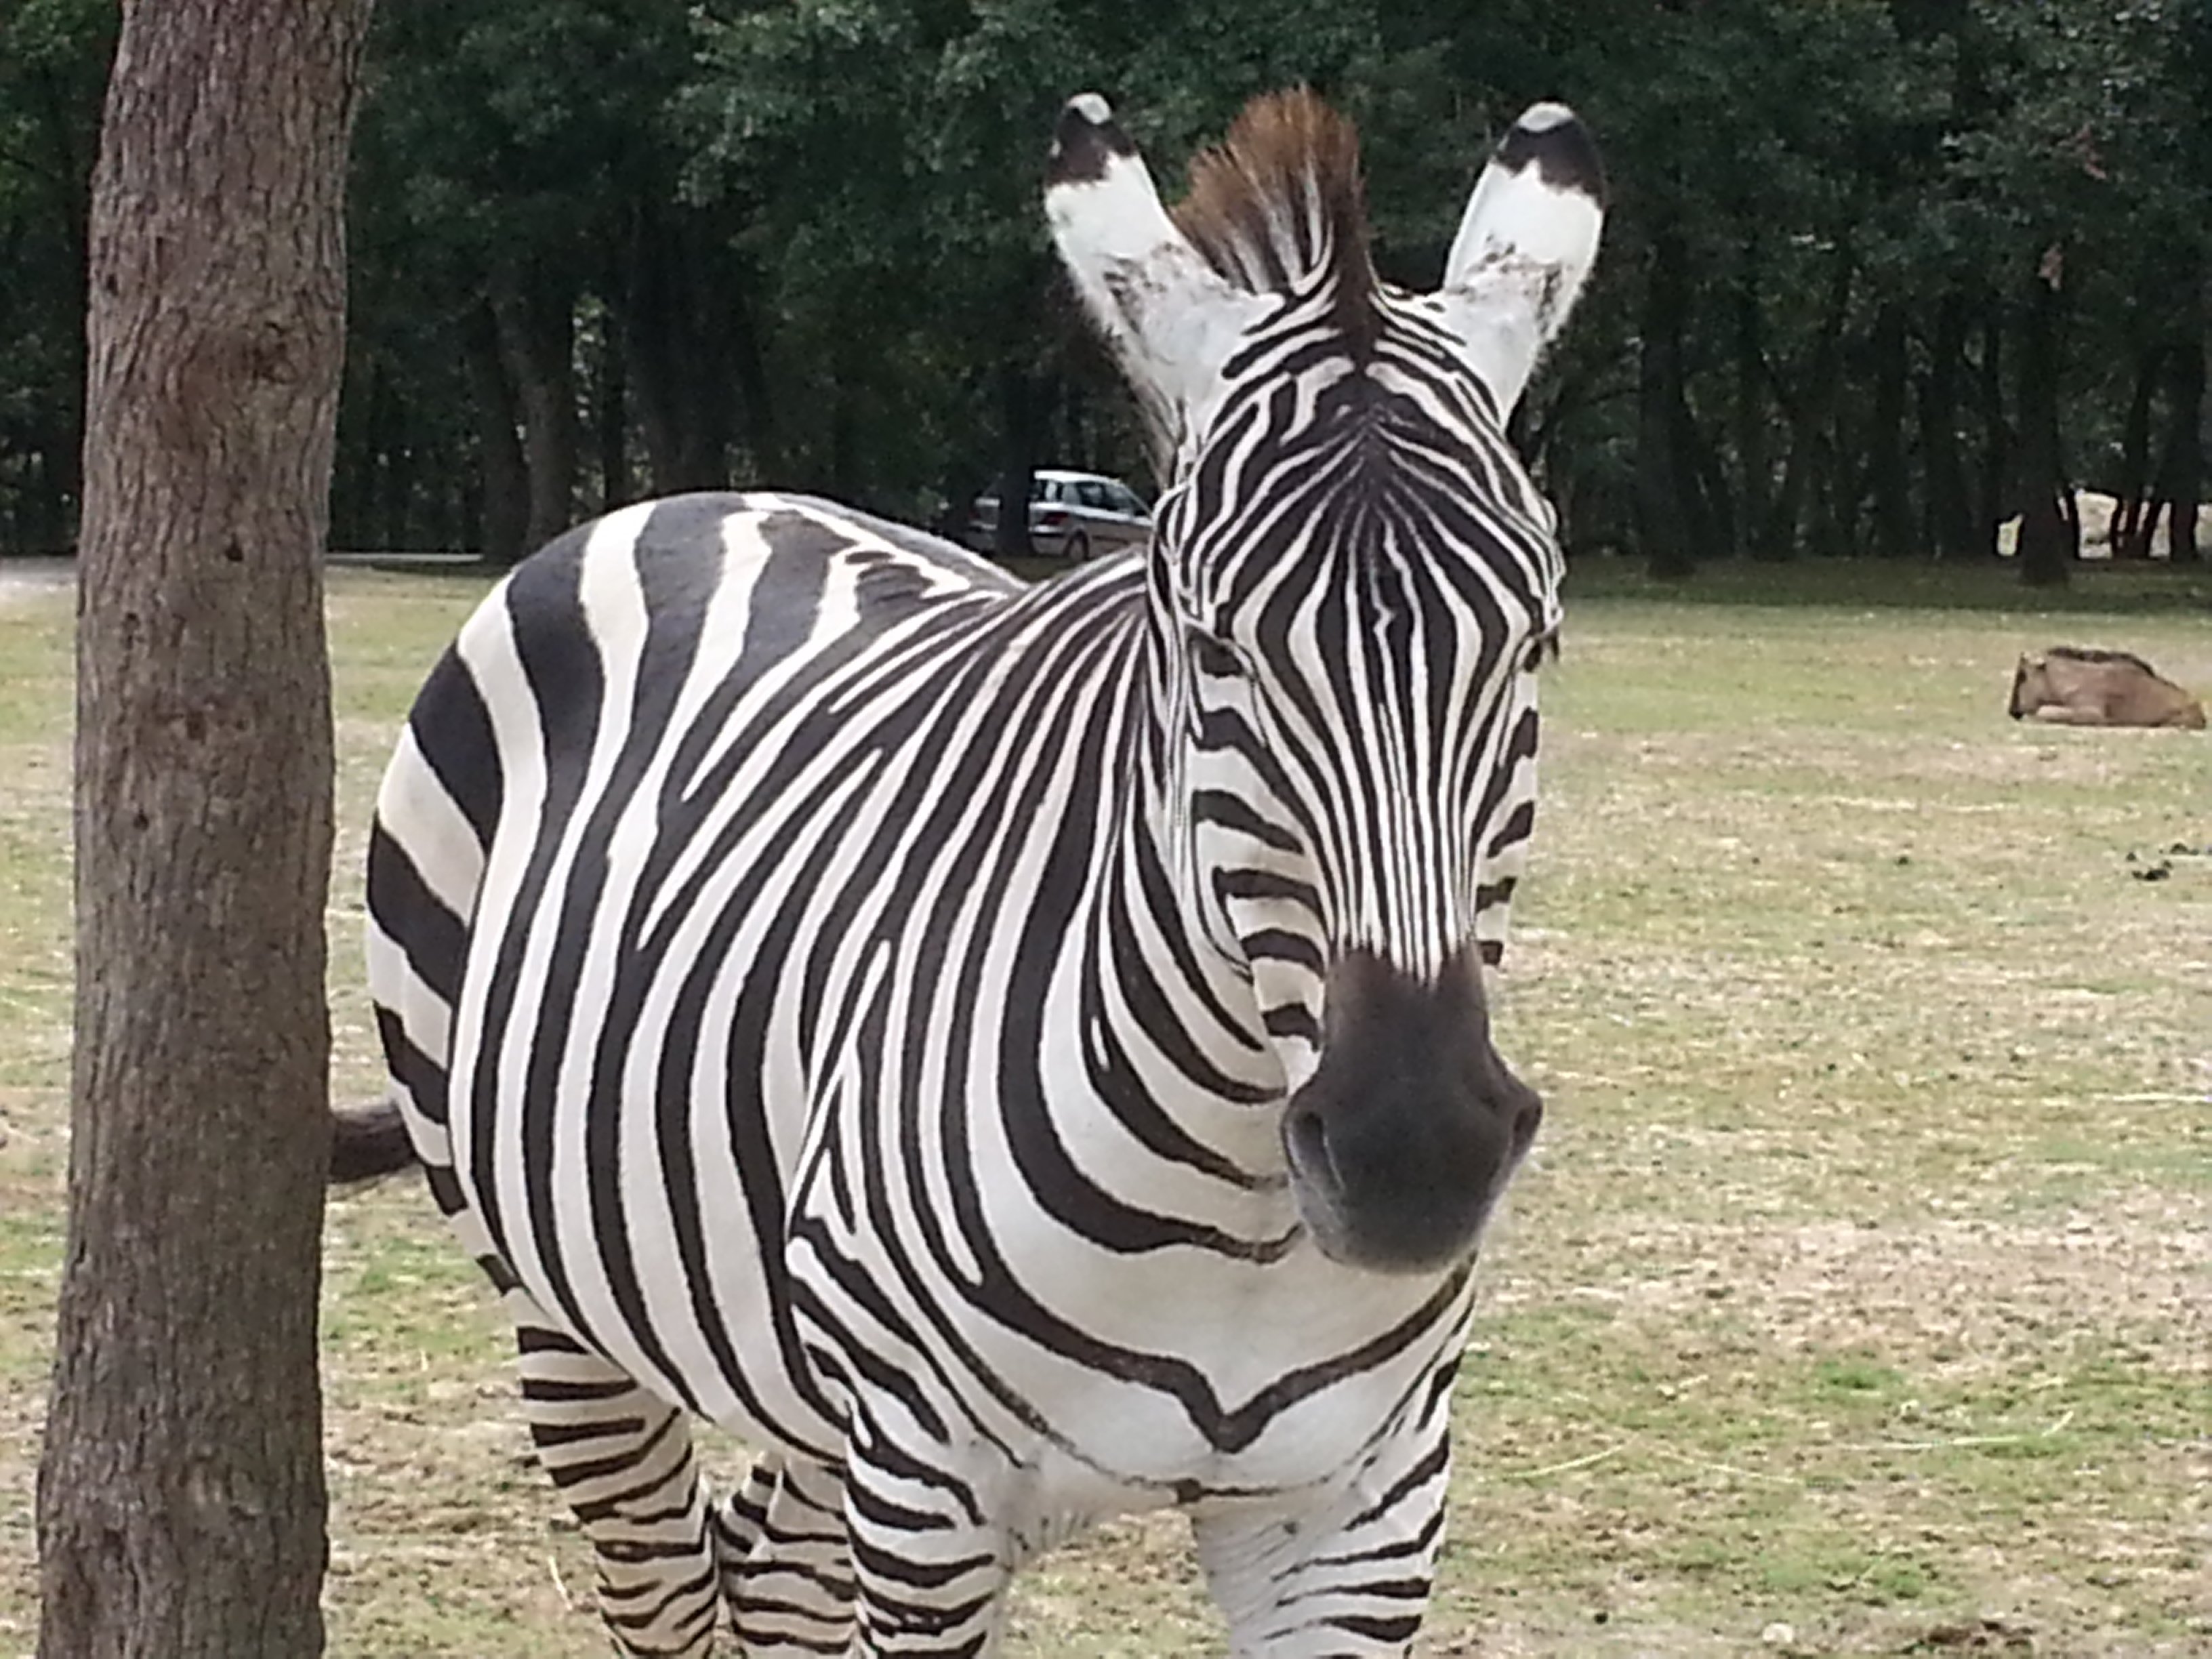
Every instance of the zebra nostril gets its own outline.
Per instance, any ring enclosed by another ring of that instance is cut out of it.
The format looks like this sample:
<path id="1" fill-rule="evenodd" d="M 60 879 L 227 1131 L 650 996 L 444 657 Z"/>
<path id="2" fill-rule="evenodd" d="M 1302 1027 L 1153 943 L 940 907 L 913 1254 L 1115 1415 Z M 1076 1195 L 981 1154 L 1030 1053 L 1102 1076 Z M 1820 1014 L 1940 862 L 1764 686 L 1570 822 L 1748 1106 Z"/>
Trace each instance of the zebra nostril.
<path id="1" fill-rule="evenodd" d="M 1294 1173 L 1333 1192 L 1341 1192 L 1343 1182 L 1331 1148 L 1328 1131 L 1320 1109 L 1310 1103 L 1293 1103 L 1286 1113 L 1283 1131 L 1286 1152 Z"/>

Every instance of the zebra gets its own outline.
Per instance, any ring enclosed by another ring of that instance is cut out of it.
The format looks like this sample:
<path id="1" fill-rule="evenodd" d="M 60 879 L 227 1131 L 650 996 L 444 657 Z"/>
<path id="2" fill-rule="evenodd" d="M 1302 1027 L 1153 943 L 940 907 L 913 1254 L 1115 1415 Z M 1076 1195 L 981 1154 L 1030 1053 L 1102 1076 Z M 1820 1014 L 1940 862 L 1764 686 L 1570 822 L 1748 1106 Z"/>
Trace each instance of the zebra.
<path id="1" fill-rule="evenodd" d="M 1179 1508 L 1237 1655 L 1402 1654 L 1425 1611 L 1445 1504 L 1449 1389 L 1468 1328 L 1477 1243 L 1542 1113 L 1492 1041 L 1486 990 L 1534 819 L 1537 666 L 1557 643 L 1562 560 L 1553 518 L 1504 425 L 1595 258 L 1604 185 L 1594 143 L 1568 109 L 1540 103 L 1506 134 L 1474 188 L 1436 293 L 1401 293 L 1374 276 L 1352 126 L 1303 89 L 1255 100 L 1170 214 L 1124 128 L 1095 94 L 1066 105 L 1049 152 L 1044 205 L 1063 262 L 1147 413 L 1165 479 L 1151 545 L 1032 586 L 921 532 L 803 495 L 699 493 L 622 507 L 550 543 L 486 598 L 427 678 L 383 781 L 368 851 L 368 978 L 392 1084 L 381 1104 L 339 1117 L 333 1180 L 416 1164 L 516 1325 L 522 1407 L 539 1458 L 598 1552 L 603 1618 L 623 1654 L 703 1655 L 726 1618 L 748 1654 L 988 1655 L 1018 1566 L 1103 1516 Z M 701 1418 L 758 1450 L 735 1490 L 710 1495 L 691 1446 Z"/>

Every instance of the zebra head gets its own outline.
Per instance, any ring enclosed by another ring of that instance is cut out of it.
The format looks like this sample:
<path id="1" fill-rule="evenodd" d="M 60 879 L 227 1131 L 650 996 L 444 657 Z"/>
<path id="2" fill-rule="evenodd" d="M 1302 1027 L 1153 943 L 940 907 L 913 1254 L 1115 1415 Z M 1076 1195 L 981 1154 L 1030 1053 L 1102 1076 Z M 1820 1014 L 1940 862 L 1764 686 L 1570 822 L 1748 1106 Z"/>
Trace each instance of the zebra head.
<path id="1" fill-rule="evenodd" d="M 1541 349 L 1562 325 L 1596 254 L 1603 185 L 1594 143 L 1568 110 L 1537 105 L 1505 137 L 1472 191 L 1437 293 L 1413 296 L 1382 286 L 1372 266 L 1352 127 L 1303 90 L 1255 101 L 1220 149 L 1194 163 L 1191 194 L 1171 215 L 1103 99 L 1079 96 L 1062 112 L 1048 175 L 1047 209 L 1064 262 L 1148 413 L 1164 478 L 1148 567 L 1158 744 L 1154 815 L 1194 924 L 1251 983 L 1261 1027 L 1283 1069 L 1282 1152 L 1302 1222 L 1328 1257 L 1376 1271 L 1431 1272 L 1463 1261 L 1534 1133 L 1541 1106 L 1492 1045 L 1482 970 L 1495 962 L 1533 811 L 1536 665 L 1555 636 L 1561 563 L 1553 518 L 1503 429 Z"/>

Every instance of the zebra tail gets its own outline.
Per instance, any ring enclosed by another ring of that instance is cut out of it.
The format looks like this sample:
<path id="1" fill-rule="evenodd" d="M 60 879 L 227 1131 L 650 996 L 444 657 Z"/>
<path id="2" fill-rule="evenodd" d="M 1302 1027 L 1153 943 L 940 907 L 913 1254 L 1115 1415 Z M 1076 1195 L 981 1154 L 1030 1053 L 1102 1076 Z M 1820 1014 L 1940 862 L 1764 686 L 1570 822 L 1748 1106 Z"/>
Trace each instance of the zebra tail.
<path id="1" fill-rule="evenodd" d="M 370 1105 L 339 1107 L 331 1113 L 332 1134 L 327 1181 L 332 1187 L 355 1184 L 386 1176 L 416 1164 L 419 1161 L 397 1102 L 388 1097 Z"/>

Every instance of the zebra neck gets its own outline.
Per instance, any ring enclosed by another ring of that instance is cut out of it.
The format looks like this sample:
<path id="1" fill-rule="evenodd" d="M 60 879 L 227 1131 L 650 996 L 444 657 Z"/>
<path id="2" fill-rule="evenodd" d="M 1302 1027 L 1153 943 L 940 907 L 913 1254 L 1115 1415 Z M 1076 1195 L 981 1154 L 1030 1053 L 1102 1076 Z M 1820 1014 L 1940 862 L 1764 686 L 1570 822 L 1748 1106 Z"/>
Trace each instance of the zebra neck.
<path id="1" fill-rule="evenodd" d="M 1249 976 L 1199 929 L 1171 878 L 1160 841 L 1146 813 L 1136 811 L 1124 822 L 1089 933 L 1078 1039 L 1090 1087 L 1060 1100 L 1079 1112 L 1101 1103 L 1122 1132 L 1133 1132 L 1158 1157 L 1213 1182 L 1225 1181 L 1249 1191 L 1259 1206 L 1239 1227 L 1264 1240 L 1283 1232 L 1291 1218 L 1273 1213 L 1286 1168 L 1276 1107 L 1286 1092 L 1281 1064 L 1262 1026 Z"/>
<path id="2" fill-rule="evenodd" d="M 1192 1092 L 1212 1098 L 1240 1118 L 1281 1099 L 1287 1087 L 1280 1060 L 1267 1032 L 1250 971 L 1218 907 L 1206 902 L 1194 854 L 1186 787 L 1174 762 L 1177 714 L 1158 694 L 1158 675 L 1136 676 L 1133 727 L 1140 736 L 1140 751 L 1098 931 L 1098 972 L 1122 989 L 1135 1030 L 1130 1035 L 1174 1059 Z"/>

